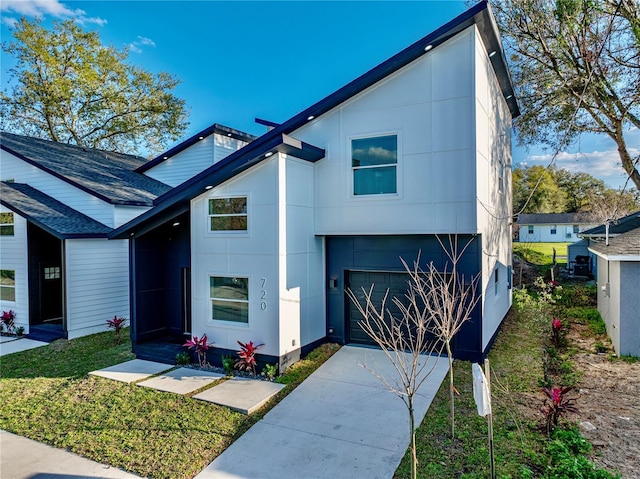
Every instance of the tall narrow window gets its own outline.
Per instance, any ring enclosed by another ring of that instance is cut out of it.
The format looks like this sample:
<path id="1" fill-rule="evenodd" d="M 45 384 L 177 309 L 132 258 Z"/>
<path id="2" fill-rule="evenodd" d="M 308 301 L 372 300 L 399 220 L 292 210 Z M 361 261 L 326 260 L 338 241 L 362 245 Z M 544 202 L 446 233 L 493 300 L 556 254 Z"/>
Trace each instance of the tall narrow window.
<path id="1" fill-rule="evenodd" d="M 499 272 L 497 268 L 494 271 L 494 291 L 495 295 L 498 295 L 499 287 L 498 289 L 499 281 Z"/>
<path id="2" fill-rule="evenodd" d="M 212 319 L 226 321 L 241 323 L 248 323 L 249 298 L 248 289 L 248 277 L 236 277 L 210 276 L 210 296 L 212 307 Z"/>
<path id="3" fill-rule="evenodd" d="M 229 197 L 225 198 L 213 198 L 209 199 L 209 208 L 208 212 L 210 221 L 210 231 L 214 232 L 233 231 L 238 232 L 247 231 L 247 197 Z"/>
<path id="4" fill-rule="evenodd" d="M 528 234 L 531 235 L 534 233 L 534 226 L 532 225 L 528 225 Z"/>
<path id="5" fill-rule="evenodd" d="M 573 225 L 573 232 L 574 234 L 578 234 L 580 231 L 579 225 Z"/>
<path id="6" fill-rule="evenodd" d="M 397 193 L 397 166 L 398 158 L 397 135 L 389 135 L 369 138 L 353 139 L 351 143 L 353 179 L 353 194 L 357 196 L 364 195 L 393 194 Z"/>
<path id="7" fill-rule="evenodd" d="M 0 213 L 0 236 L 14 236 L 14 214 L 10 212 L 6 212 L 4 213 Z"/>
<path id="8" fill-rule="evenodd" d="M 15 301 L 15 270 L 0 270 L 0 300 L 5 301 Z"/>

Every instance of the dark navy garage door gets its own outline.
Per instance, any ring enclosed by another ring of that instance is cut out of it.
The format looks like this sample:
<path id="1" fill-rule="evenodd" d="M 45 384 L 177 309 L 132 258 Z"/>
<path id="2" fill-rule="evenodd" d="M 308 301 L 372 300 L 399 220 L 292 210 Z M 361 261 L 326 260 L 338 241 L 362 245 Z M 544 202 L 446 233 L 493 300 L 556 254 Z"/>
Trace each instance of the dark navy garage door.
<path id="1" fill-rule="evenodd" d="M 395 317 L 399 317 L 399 310 L 393 304 L 392 299 L 394 296 L 403 300 L 407 292 L 409 276 L 406 273 L 388 272 L 351 271 L 346 274 L 348 274 L 348 283 L 351 290 L 355 292 L 358 298 L 362 300 L 363 296 L 362 287 L 367 291 L 374 285 L 372 298 L 375 306 L 379 309 L 388 288 L 389 292 L 385 306 L 389 309 Z M 359 323 L 363 318 L 354 303 L 347 297 L 348 304 L 347 311 L 347 329 L 349 333 L 349 341 L 354 343 L 375 345 L 375 343 L 360 327 Z"/>

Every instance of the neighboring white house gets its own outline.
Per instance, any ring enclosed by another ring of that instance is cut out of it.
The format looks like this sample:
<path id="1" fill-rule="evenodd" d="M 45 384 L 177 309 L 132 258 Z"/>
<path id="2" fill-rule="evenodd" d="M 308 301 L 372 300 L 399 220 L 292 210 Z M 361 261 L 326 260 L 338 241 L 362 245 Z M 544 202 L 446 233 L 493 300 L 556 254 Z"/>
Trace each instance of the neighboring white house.
<path id="1" fill-rule="evenodd" d="M 615 350 L 620 355 L 627 355 L 640 356 L 640 282 L 640 226 L 615 236 L 606 241 L 600 241 L 589 247 L 589 251 L 597 256 L 598 309 L 605 322 L 607 330 Z"/>
<path id="2" fill-rule="evenodd" d="M 456 357 L 477 360 L 486 354 L 511 304 L 511 244 L 509 220 L 511 209 L 511 121 L 519 112 L 494 19 L 487 2 L 482 2 L 358 78 L 157 199 L 152 209 L 109 234 L 111 238 L 130 238 L 131 256 L 132 339 L 137 356 L 174 361 L 169 338 L 179 345 L 185 334 L 207 335 L 219 354 L 238 350 L 237 340 L 264 343 L 262 360 L 286 365 L 323 341 L 372 344 L 357 325 L 358 316 L 345 297 L 345 288 L 375 285 L 377 291 L 403 296 L 407 286 L 400 257 L 412 262 L 420 251 L 423 265 L 430 261 L 444 269 L 446 261 L 435 236 L 458 235 L 460 243 L 472 242 L 458 266 L 467 275 L 481 273 L 481 299 L 472 319 L 456 337 Z"/>
<path id="3" fill-rule="evenodd" d="M 579 213 L 537 213 L 535 214 L 520 214 L 517 221 L 518 229 L 518 241 L 522 243 L 541 242 L 576 242 L 580 240 L 579 234 L 583 231 L 595 226 L 594 222 L 587 214 Z"/>
<path id="4" fill-rule="evenodd" d="M 0 292 L 0 310 L 17 312 L 16 323 L 34 338 L 48 340 L 60 337 L 72 338 L 105 330 L 107 320 L 115 315 L 129 317 L 129 246 L 127 240 L 107 241 L 107 234 L 151 207 L 153 199 L 185 179 L 186 171 L 191 170 L 191 176 L 227 155 L 230 149 L 246 144 L 252 137 L 219 125 L 214 125 L 191 139 L 194 155 L 185 155 L 174 149 L 149 162 L 145 158 L 85 148 L 2 132 L 0 138 L 0 270 L 2 281 Z M 172 160 L 175 172 L 172 177 L 164 166 Z"/>

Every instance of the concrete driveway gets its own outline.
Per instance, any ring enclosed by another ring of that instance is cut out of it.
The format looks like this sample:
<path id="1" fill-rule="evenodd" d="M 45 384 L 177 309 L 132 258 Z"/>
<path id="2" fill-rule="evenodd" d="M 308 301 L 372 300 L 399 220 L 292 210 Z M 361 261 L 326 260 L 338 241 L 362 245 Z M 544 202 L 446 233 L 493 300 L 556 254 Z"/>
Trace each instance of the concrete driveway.
<path id="1" fill-rule="evenodd" d="M 345 346 L 339 351 L 200 473 L 195 479 L 226 479 L 255 478 L 270 479 L 297 478 L 364 479 L 392 477 L 409 444 L 409 421 L 406 405 L 360 364 L 366 363 L 369 367 L 391 379 L 397 374 L 381 350 L 361 347 Z M 435 370 L 423 385 L 415 402 L 416 418 L 420 423 L 448 370 L 447 358 L 424 357 L 437 362 Z"/>

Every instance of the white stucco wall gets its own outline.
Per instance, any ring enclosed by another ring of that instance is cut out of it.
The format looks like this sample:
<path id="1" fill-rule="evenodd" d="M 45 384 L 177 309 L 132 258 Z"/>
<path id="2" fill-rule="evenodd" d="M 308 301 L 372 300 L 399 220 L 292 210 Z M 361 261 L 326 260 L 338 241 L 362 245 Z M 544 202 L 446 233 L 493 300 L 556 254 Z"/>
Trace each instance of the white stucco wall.
<path id="1" fill-rule="evenodd" d="M 469 29 L 406 67 L 296 131 L 292 136 L 325 149 L 327 157 L 316 163 L 315 211 L 316 233 L 320 235 L 345 234 L 390 234 L 473 233 L 477 231 L 475 200 L 475 165 L 473 115 L 473 29 Z M 398 192 L 394 195 L 353 196 L 350 142 L 353 138 L 393 134 L 398 136 Z"/>
<path id="2" fill-rule="evenodd" d="M 0 311 L 6 311 L 13 310 L 16 314 L 15 325 L 25 327 L 25 333 L 29 332 L 28 270 L 27 229 L 27 221 L 14 212 L 14 236 L 0 236 L 0 269 L 7 270 L 11 270 L 15 272 L 15 301 L 0 301 Z M 13 212 L 0 204 L 0 212 Z"/>

